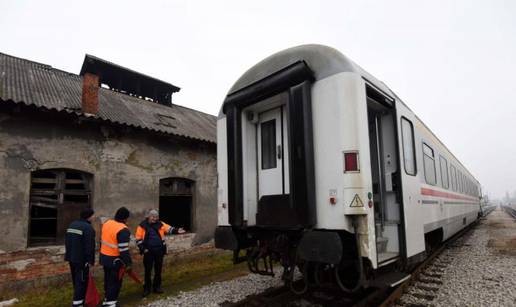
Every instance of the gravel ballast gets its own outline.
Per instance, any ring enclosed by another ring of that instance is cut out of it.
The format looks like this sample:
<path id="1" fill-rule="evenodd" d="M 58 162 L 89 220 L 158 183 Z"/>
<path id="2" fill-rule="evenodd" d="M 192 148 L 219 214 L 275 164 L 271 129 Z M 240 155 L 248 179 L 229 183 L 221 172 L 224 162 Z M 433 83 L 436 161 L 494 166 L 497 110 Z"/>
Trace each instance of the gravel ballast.
<path id="1" fill-rule="evenodd" d="M 459 239 L 450 246 L 425 270 L 434 272 L 439 265 L 441 276 L 433 291 L 424 291 L 420 288 L 421 283 L 417 282 L 409 288 L 400 301 L 401 305 L 413 304 L 427 306 L 516 306 L 516 243 L 516 224 L 512 218 L 498 208 L 463 237 Z"/>
<path id="2" fill-rule="evenodd" d="M 278 274 L 274 277 L 252 274 L 251 274 L 231 280 L 213 283 L 190 292 L 182 292 L 178 295 L 150 303 L 146 306 L 160 307 L 169 306 L 183 306 L 187 307 L 192 306 L 217 306 L 224 302 L 236 302 L 241 300 L 250 295 L 260 293 L 271 287 L 279 287 L 283 285 L 281 278 L 281 274 Z"/>

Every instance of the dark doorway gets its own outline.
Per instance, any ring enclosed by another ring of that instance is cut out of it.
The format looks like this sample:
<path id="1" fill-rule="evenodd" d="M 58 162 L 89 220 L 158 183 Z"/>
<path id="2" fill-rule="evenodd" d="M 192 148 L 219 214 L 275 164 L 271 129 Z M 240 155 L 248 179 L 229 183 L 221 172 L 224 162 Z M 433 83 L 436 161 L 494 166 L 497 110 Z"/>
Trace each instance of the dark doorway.
<path id="1" fill-rule="evenodd" d="M 194 182 L 190 180 L 181 178 L 166 178 L 160 180 L 160 196 L 159 203 L 160 219 L 171 226 L 178 227 L 183 227 L 188 232 L 193 231 L 193 196 Z"/>

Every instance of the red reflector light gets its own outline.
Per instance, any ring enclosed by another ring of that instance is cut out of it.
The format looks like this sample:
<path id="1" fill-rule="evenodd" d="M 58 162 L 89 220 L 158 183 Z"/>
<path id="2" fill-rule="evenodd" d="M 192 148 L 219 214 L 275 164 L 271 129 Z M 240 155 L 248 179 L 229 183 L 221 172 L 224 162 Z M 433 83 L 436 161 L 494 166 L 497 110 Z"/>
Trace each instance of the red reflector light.
<path id="1" fill-rule="evenodd" d="M 344 155 L 344 172 L 358 172 L 359 170 L 358 156 L 358 152 L 345 152 Z"/>

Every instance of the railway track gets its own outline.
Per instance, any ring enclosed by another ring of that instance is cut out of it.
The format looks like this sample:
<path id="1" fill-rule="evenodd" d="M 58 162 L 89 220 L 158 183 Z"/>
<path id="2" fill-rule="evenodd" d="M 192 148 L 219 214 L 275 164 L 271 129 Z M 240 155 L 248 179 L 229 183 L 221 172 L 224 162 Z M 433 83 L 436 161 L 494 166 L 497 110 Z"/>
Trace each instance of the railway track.
<path id="1" fill-rule="evenodd" d="M 465 243 L 468 234 L 472 229 L 478 225 L 480 220 L 477 220 L 448 240 L 437 249 L 422 263 L 411 273 L 411 277 L 397 287 L 383 302 L 380 307 L 393 306 L 408 306 L 412 307 L 431 306 L 432 302 L 443 283 L 442 276 L 453 261 L 455 257 L 453 250 L 465 246 L 470 246 Z M 450 250 L 452 251 L 443 255 L 444 250 Z M 403 295 L 403 300 L 399 300 Z"/>
<path id="2" fill-rule="evenodd" d="M 515 219 L 516 219 L 516 209 L 513 208 L 509 206 L 501 205 L 503 206 L 501 206 L 504 211 L 510 215 Z"/>
<path id="3" fill-rule="evenodd" d="M 386 289 L 376 288 L 369 288 L 361 292 L 352 295 L 330 288 L 313 288 L 302 295 L 297 295 L 291 292 L 289 288 L 284 286 L 267 290 L 259 294 L 249 296 L 238 302 L 227 302 L 220 305 L 225 307 L 283 306 L 301 306 L 305 307 L 312 306 L 380 306 L 384 307 L 397 305 L 414 307 L 423 306 L 428 306 L 434 298 L 435 294 L 443 283 L 441 278 L 452 261 L 453 252 L 441 258 L 437 258 L 445 249 L 453 249 L 465 245 L 459 239 L 479 223 L 476 221 L 448 240 L 438 248 L 423 262 L 414 269 L 409 278 L 395 288 Z M 413 302 L 399 300 L 405 293 L 414 298 Z"/>
<path id="4" fill-rule="evenodd" d="M 288 287 L 282 287 L 267 290 L 259 294 L 249 296 L 241 301 L 233 303 L 228 302 L 220 305 L 224 307 L 248 307 L 269 306 L 273 307 L 280 306 L 290 306 L 288 307 L 302 306 L 306 307 L 311 306 L 326 306 L 330 307 L 337 306 L 372 306 L 380 304 L 383 297 L 385 297 L 385 290 L 370 288 L 361 293 L 353 295 L 345 294 L 337 289 L 316 288 L 308 290 L 305 294 L 301 295 L 294 294 Z"/>

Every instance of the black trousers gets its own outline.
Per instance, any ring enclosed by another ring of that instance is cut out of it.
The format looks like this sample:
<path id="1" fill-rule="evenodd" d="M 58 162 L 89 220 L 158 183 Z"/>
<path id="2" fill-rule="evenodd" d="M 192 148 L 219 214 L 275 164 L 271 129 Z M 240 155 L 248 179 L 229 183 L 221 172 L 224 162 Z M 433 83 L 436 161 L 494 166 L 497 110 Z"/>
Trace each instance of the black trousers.
<path id="1" fill-rule="evenodd" d="M 164 254 L 162 248 L 157 249 L 150 249 L 145 253 L 143 259 L 145 270 L 145 277 L 144 290 L 151 290 L 151 288 L 155 290 L 161 288 L 161 274 Z M 151 283 L 151 274 L 154 267 L 154 277 Z"/>
<path id="2" fill-rule="evenodd" d="M 119 266 L 110 267 L 104 266 L 104 288 L 105 298 L 102 306 L 116 306 L 118 299 L 119 293 L 122 286 L 122 279 L 119 279 Z"/>
<path id="3" fill-rule="evenodd" d="M 84 264 L 76 263 L 70 263 L 70 268 L 71 272 L 74 291 L 73 292 L 73 301 L 72 306 L 84 306 L 84 301 L 87 288 L 89 267 Z"/>

